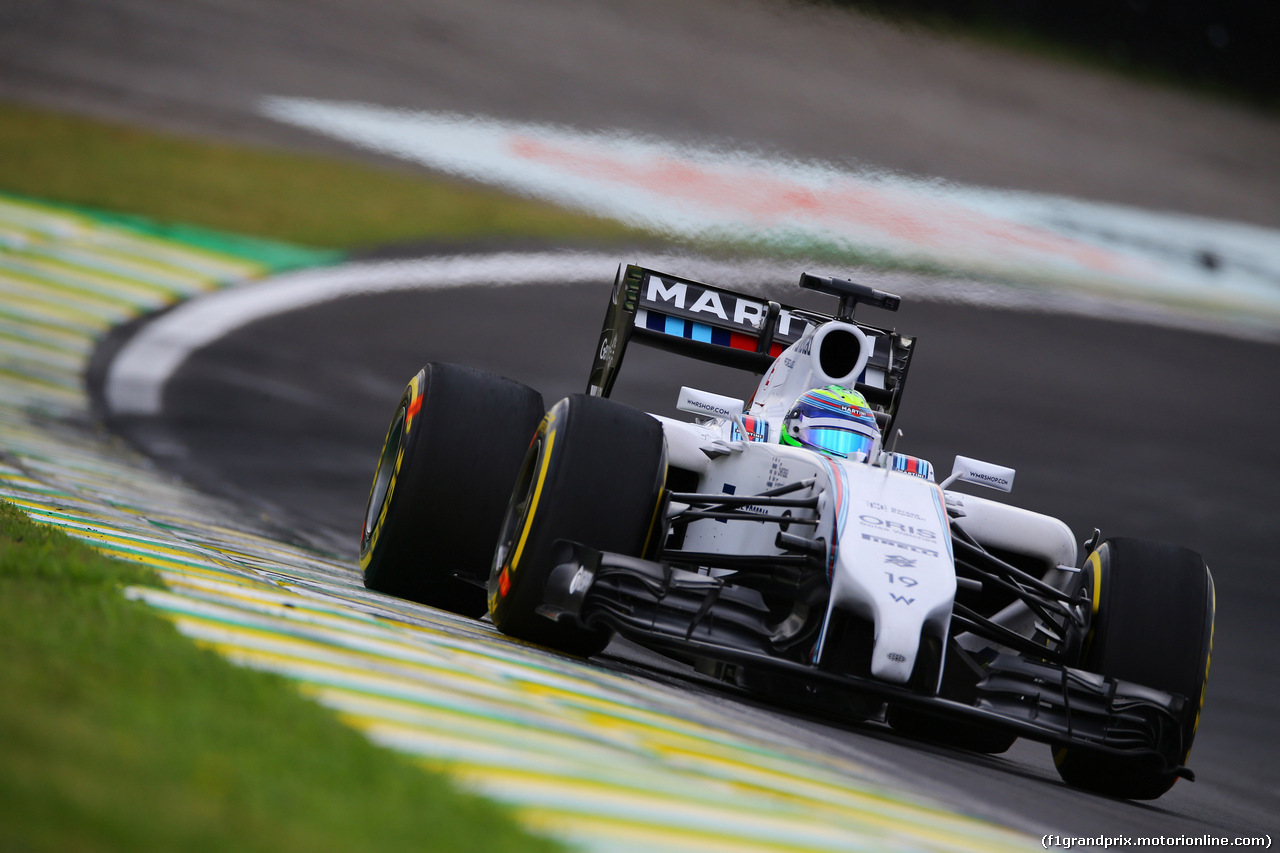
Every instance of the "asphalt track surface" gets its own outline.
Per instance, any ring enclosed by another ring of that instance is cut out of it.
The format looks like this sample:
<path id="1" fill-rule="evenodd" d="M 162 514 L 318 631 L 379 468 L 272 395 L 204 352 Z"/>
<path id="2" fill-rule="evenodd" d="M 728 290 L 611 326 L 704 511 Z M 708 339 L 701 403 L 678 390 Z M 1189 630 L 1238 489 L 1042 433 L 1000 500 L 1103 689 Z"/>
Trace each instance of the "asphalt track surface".
<path id="1" fill-rule="evenodd" d="M 639 130 L 676 138 L 728 138 L 804 156 L 846 159 L 986 185 L 1039 189 L 1280 226 L 1280 129 L 1275 121 L 1236 109 L 893 32 L 880 26 L 746 2 L 485 3 L 321 2 L 302 7 L 245 0 L 204 3 L 74 1 L 0 4 L 0 95 L 196 134 L 317 150 L 347 151 L 338 145 L 268 122 L 253 111 L 262 94 L 310 96 Z M 1200 778 L 1150 805 L 1111 801 L 1061 787 L 1044 747 L 1022 744 L 1002 758 L 975 757 L 903 740 L 873 727 L 852 730 L 765 707 L 758 712 L 819 746 L 868 757 L 949 803 L 1032 830 L 1098 834 L 1275 834 L 1280 799 L 1279 585 L 1276 578 L 1280 354 L 1273 345 L 1105 321 L 934 304 L 908 304 L 892 322 L 922 339 L 901 421 L 904 447 L 946 468 L 955 452 L 1018 468 L 1017 502 L 1062 517 L 1076 530 L 1172 539 L 1206 553 L 1218 585 L 1218 624 L 1208 696 L 1192 764 Z M 126 425 L 158 457 L 209 489 L 235 495 L 309 536 L 351 550 L 376 452 L 400 386 L 423 361 L 446 359 L 495 369 L 534 384 L 549 401 L 582 387 L 603 308 L 598 290 L 549 286 L 497 293 L 483 289 L 350 300 L 256 324 L 197 354 L 172 381 L 159 421 Z M 652 409 L 668 400 L 643 381 L 667 369 L 638 362 L 633 401 Z M 690 702 L 747 702 L 690 681 Z M 707 377 L 713 390 L 748 392 Z M 632 658 L 605 665 L 642 667 Z"/>

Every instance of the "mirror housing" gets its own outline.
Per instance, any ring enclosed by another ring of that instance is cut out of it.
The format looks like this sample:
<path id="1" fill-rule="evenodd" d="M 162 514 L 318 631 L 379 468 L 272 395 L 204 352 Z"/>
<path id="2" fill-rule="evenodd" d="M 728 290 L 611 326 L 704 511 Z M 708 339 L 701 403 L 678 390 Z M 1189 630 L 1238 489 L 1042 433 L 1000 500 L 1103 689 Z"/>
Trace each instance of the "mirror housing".
<path id="1" fill-rule="evenodd" d="M 946 489 L 955 481 L 967 482 L 1006 492 L 1012 492 L 1015 469 L 999 466 L 957 454 L 951 475 L 941 484 L 941 488 Z"/>

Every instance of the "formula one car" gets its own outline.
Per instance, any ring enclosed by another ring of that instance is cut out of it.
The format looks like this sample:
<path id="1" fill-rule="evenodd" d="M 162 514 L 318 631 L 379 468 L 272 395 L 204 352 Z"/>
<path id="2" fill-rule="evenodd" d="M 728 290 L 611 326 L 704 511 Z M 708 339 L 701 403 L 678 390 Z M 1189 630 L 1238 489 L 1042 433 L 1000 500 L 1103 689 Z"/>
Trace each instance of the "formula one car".
<path id="1" fill-rule="evenodd" d="M 986 753 L 1004 752 L 1019 735 L 1050 743 L 1061 778 L 1071 785 L 1123 798 L 1155 799 L 1184 777 L 1206 684 L 1214 620 L 1214 584 L 1201 556 L 1178 546 L 1130 538 L 1088 538 L 1081 561 L 1072 532 L 1058 519 L 952 489 L 961 482 L 1010 491 L 1015 471 L 962 456 L 941 484 L 927 461 L 888 449 L 916 343 L 907 335 L 854 320 L 859 304 L 895 311 L 900 298 L 854 282 L 803 274 L 799 285 L 839 300 L 830 316 L 635 266 L 625 266 L 615 280 L 586 393 L 561 400 L 545 413 L 539 393 L 509 379 L 454 365 L 430 364 L 411 380 L 397 407 L 378 464 L 362 530 L 361 563 L 367 587 L 471 616 L 489 615 L 500 632 L 570 654 L 588 656 L 602 651 L 614 633 L 744 689 L 851 718 L 881 720 L 907 734 Z M 631 341 L 763 375 L 750 402 L 683 387 L 676 409 L 697 416 L 692 422 L 651 415 L 608 399 Z"/>

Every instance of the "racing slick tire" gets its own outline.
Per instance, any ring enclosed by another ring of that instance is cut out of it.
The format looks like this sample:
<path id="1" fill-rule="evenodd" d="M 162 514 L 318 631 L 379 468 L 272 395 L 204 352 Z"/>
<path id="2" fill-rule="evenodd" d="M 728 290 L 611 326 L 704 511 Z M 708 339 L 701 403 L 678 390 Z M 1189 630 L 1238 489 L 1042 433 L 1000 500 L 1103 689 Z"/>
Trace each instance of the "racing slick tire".
<path id="1" fill-rule="evenodd" d="M 1187 700 L 1178 727 L 1178 762 L 1185 765 L 1198 724 L 1211 656 L 1215 609 L 1214 584 L 1202 556 L 1179 546 L 1145 540 L 1119 538 L 1106 540 L 1087 558 L 1085 583 L 1092 596 L 1093 617 L 1083 643 L 1080 668 L 1182 696 Z M 1067 784 L 1110 796 L 1129 799 L 1155 799 L 1167 792 L 1178 778 L 1176 771 L 1150 758 L 1106 754 L 1076 745 L 1055 749 L 1054 758 L 1059 774 Z"/>
<path id="2" fill-rule="evenodd" d="M 508 496 L 531 438 L 545 410 L 540 393 L 524 385 L 484 371 L 450 364 L 427 364 L 407 385 L 391 421 L 374 476 L 362 527 L 360 561 L 366 588 L 471 617 L 481 617 L 487 610 L 484 587 L 493 545 L 497 541 Z"/>
<path id="3" fill-rule="evenodd" d="M 526 455 L 502 527 L 489 576 L 489 610 L 494 624 L 505 634 L 576 656 L 588 657 L 603 650 L 613 634 L 606 628 L 589 628 L 572 621 L 554 620 L 540 613 L 547 580 L 553 570 L 557 540 L 573 541 L 597 550 L 638 557 L 646 554 L 658 532 L 658 516 L 666 474 L 665 440 L 660 423 L 647 414 L 602 397 L 575 395 L 556 403 L 543 420 Z"/>

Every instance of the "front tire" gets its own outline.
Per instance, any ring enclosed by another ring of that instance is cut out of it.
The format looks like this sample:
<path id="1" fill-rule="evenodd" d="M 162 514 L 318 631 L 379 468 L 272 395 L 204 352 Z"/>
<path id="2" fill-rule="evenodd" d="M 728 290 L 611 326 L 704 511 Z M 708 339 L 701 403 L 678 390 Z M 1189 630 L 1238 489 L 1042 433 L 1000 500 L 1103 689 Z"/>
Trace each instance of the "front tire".
<path id="1" fill-rule="evenodd" d="M 1215 609 L 1213 580 L 1201 555 L 1187 549 L 1163 543 L 1124 538 L 1107 540 L 1089 556 L 1085 569 L 1093 603 L 1093 617 L 1083 645 L 1081 669 L 1183 696 L 1187 700 L 1178 726 L 1176 754 L 1169 757 L 1185 765 L 1198 724 L 1210 662 Z M 1114 797 L 1133 799 L 1155 799 L 1170 790 L 1178 775 L 1153 759 L 1101 753 L 1077 745 L 1056 750 L 1054 758 L 1059 774 L 1067 784 Z"/>
<path id="2" fill-rule="evenodd" d="M 641 557 L 661 534 L 658 513 L 666 475 L 665 442 L 661 425 L 652 416 L 604 398 L 576 395 L 563 399 L 544 417 L 525 458 L 510 501 L 493 560 L 488 587 L 490 613 L 495 625 L 506 634 L 583 658 L 604 650 L 612 632 L 548 618 L 538 612 L 548 577 L 553 569 L 556 540 L 577 542 L 593 549 Z"/>
<path id="3" fill-rule="evenodd" d="M 525 451 L 544 411 L 541 395 L 527 386 L 484 371 L 448 364 L 429 363 L 409 382 L 396 408 L 381 452 L 362 525 L 360 560 L 366 588 L 472 617 L 483 616 L 487 607 L 483 588 L 508 497 Z"/>

